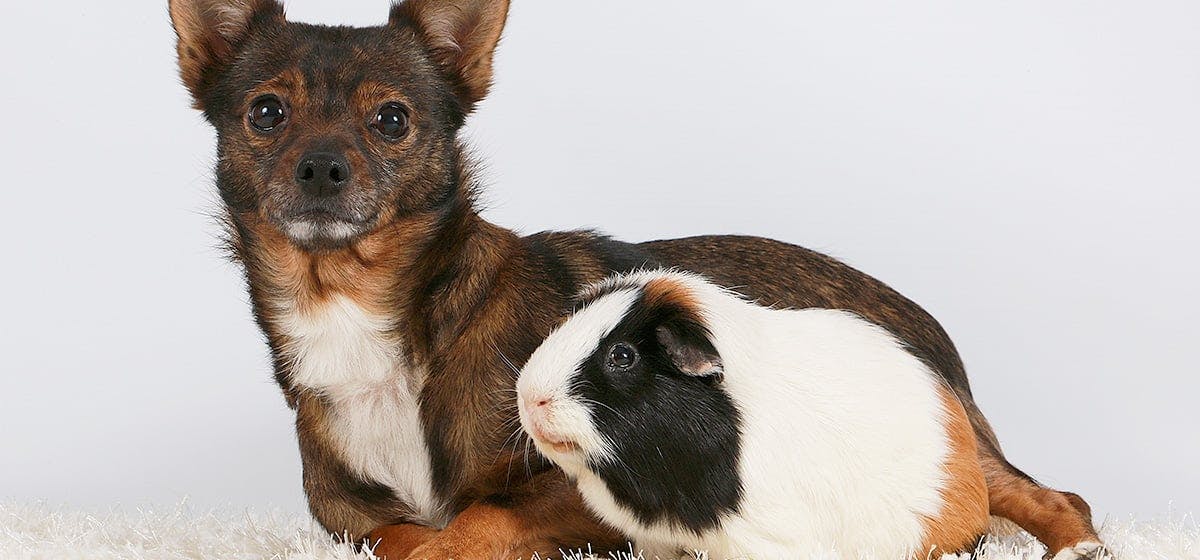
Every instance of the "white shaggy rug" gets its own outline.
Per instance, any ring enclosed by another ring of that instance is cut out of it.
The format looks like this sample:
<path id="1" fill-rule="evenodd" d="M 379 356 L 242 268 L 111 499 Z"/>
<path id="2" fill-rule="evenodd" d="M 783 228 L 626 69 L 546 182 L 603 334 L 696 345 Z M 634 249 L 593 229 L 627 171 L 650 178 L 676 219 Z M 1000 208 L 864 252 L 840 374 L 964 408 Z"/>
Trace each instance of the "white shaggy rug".
<path id="1" fill-rule="evenodd" d="M 75 511 L 41 504 L 0 504 L 0 560 L 67 559 L 103 560 L 118 559 L 144 560 L 219 559 L 242 560 L 365 560 L 376 558 L 368 552 L 356 553 L 351 546 L 336 543 L 308 517 L 279 513 L 194 511 L 186 505 L 163 511 L 141 509 L 133 513 L 116 511 L 102 512 Z M 1118 560 L 1200 560 L 1200 528 L 1193 516 L 1169 515 L 1157 520 L 1108 520 L 1103 524 L 1101 534 Z M 1012 535 L 992 537 L 978 556 L 982 560 L 1040 560 L 1045 550 L 1023 532 Z"/>

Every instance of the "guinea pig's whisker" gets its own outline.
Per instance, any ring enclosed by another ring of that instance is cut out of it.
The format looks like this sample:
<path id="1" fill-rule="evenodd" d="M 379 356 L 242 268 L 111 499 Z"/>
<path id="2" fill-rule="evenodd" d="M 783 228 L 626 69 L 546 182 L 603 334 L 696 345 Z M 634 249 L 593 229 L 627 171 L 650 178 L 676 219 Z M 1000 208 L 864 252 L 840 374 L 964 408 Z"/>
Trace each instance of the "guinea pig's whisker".
<path id="1" fill-rule="evenodd" d="M 516 450 L 515 448 L 516 440 L 522 434 L 522 428 L 519 426 L 511 432 L 503 441 L 497 453 L 497 455 L 493 462 L 498 459 L 500 454 L 507 448 L 510 441 L 514 442 L 514 453 Z"/>
<path id="2" fill-rule="evenodd" d="M 515 455 L 522 436 L 524 435 L 523 428 L 519 427 L 509 436 L 505 440 L 497 454 L 497 461 L 500 455 L 507 449 L 510 441 L 512 442 L 512 453 Z M 505 479 L 505 489 L 508 490 L 511 479 L 511 474 L 513 462 L 510 457 L 507 465 Z"/>
<path id="3" fill-rule="evenodd" d="M 501 359 L 506 366 L 514 373 L 519 375 L 520 371 L 520 368 L 516 367 L 512 361 L 492 342 L 492 347 L 493 349 Z"/>
<path id="4" fill-rule="evenodd" d="M 607 454 L 609 455 L 604 459 L 610 461 L 615 465 L 623 469 L 632 476 L 640 479 L 647 480 L 647 478 L 636 471 L 625 461 L 615 454 Z M 609 448 L 615 449 L 615 445 L 611 438 L 607 436 L 604 436 L 605 441 Z"/>
<path id="5" fill-rule="evenodd" d="M 508 386 L 490 391 L 490 394 L 495 395 L 516 395 L 518 392 L 515 386 Z"/>
<path id="6" fill-rule="evenodd" d="M 498 427 L 496 431 L 505 431 L 511 428 L 515 425 L 520 423 L 520 419 L 519 416 L 513 416 L 503 421 Z"/>
<path id="7" fill-rule="evenodd" d="M 532 477 L 532 473 L 529 456 L 529 452 L 530 438 L 525 438 L 524 459 L 527 477 Z"/>
<path id="8" fill-rule="evenodd" d="M 644 479 L 648 478 L 635 471 L 630 465 L 615 454 L 609 453 L 603 458 L 622 468 L 634 477 Z M 614 414 L 620 422 L 630 423 L 622 414 L 607 404 L 583 397 L 579 397 L 581 402 L 588 405 L 594 405 L 606 408 Z M 601 435 L 604 441 L 605 445 L 608 449 L 616 449 L 616 445 L 611 436 Z"/>
<path id="9" fill-rule="evenodd" d="M 605 408 L 612 412 L 618 419 L 622 422 L 628 423 L 622 414 L 609 405 L 590 399 L 581 397 L 580 399 L 584 404 L 600 406 Z"/>
<path id="10" fill-rule="evenodd" d="M 570 389 L 576 392 L 580 389 L 584 387 L 590 387 L 595 388 L 594 384 L 589 380 L 585 379 L 581 377 L 577 377 L 577 378 L 573 380 Z"/>

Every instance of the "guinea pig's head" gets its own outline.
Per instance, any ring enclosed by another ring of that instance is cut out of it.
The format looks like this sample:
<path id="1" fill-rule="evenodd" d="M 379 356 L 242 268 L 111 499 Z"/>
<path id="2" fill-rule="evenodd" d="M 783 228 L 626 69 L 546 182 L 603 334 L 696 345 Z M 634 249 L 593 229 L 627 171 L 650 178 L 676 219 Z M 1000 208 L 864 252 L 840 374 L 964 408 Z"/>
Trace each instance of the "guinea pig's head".
<path id="1" fill-rule="evenodd" d="M 576 312 L 551 333 L 525 364 L 517 383 L 518 409 L 522 425 L 541 453 L 576 478 L 589 471 L 603 479 L 615 498 L 648 522 L 667 515 L 673 518 L 690 506 L 699 516 L 724 502 L 733 504 L 740 489 L 733 466 L 738 454 L 739 413 L 723 384 L 724 367 L 707 325 L 704 301 L 693 287 L 700 278 L 669 272 L 645 272 L 613 279 L 594 288 L 582 298 Z M 699 501 L 716 500 L 700 507 L 677 502 L 691 495 Z M 684 524 L 705 524 L 714 520 L 705 518 Z M 692 495 L 677 488 L 694 489 Z"/>

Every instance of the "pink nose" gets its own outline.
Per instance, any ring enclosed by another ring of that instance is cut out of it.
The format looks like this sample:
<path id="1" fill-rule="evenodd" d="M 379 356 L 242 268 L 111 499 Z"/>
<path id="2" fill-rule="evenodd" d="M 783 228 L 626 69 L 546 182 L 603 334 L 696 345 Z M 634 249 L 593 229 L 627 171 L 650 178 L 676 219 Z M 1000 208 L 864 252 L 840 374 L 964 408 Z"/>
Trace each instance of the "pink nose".
<path id="1" fill-rule="evenodd" d="M 529 422 L 536 428 L 540 427 L 548 420 L 552 410 L 549 405 L 552 400 L 548 397 L 531 395 L 524 399 L 524 403 Z"/>

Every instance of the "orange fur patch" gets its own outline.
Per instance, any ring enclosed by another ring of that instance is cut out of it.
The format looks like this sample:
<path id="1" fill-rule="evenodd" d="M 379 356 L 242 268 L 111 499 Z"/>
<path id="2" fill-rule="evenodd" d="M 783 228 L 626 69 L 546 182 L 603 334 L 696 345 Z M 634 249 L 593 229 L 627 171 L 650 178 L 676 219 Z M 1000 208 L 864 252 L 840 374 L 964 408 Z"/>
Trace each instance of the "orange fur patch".
<path id="1" fill-rule="evenodd" d="M 297 247 L 272 224 L 259 216 L 246 220 L 257 238 L 256 248 L 263 263 L 268 264 L 266 284 L 278 292 L 269 295 L 269 300 L 296 306 L 302 311 L 314 309 L 336 294 L 343 294 L 368 311 L 381 315 L 395 315 L 395 302 L 389 301 L 395 293 L 398 273 L 415 259 L 418 247 L 409 240 L 422 238 L 425 223 L 391 223 L 365 236 L 346 249 L 335 251 L 312 253 Z"/>
<path id="2" fill-rule="evenodd" d="M 992 457 L 983 457 L 982 465 L 989 481 L 990 505 L 993 514 L 1012 520 L 1039 539 L 1052 553 L 1085 541 L 1100 541 L 1092 524 L 1089 506 L 1079 496 L 1054 490 L 1040 486 L 1031 480 L 1013 474 L 1008 465 Z"/>
<path id="3" fill-rule="evenodd" d="M 699 323 L 704 324 L 700 320 L 702 307 L 691 290 L 676 280 L 669 278 L 655 278 L 645 283 L 643 290 L 646 307 L 677 309 L 690 319 L 695 320 Z"/>
<path id="4" fill-rule="evenodd" d="M 374 545 L 373 554 L 384 560 L 403 560 L 410 557 L 415 550 L 419 547 L 429 542 L 438 535 L 438 531 L 424 526 L 408 523 L 382 526 L 371 531 L 366 538 L 369 544 Z"/>
<path id="5" fill-rule="evenodd" d="M 944 387 L 938 387 L 945 412 L 945 428 L 950 446 L 950 450 L 943 467 L 946 474 L 946 483 L 942 490 L 943 505 L 937 517 L 925 519 L 926 540 L 921 552 L 951 553 L 970 550 L 987 530 L 989 523 L 988 490 L 978 456 L 975 436 L 964 409 L 955 395 Z"/>

